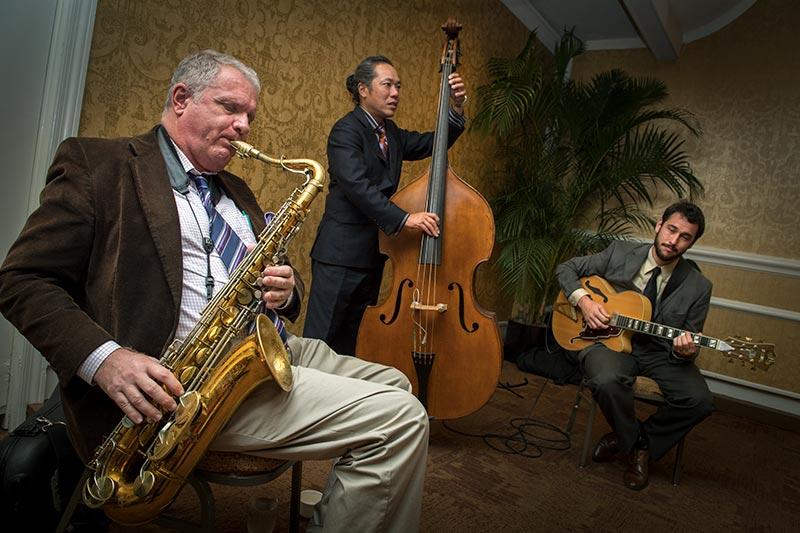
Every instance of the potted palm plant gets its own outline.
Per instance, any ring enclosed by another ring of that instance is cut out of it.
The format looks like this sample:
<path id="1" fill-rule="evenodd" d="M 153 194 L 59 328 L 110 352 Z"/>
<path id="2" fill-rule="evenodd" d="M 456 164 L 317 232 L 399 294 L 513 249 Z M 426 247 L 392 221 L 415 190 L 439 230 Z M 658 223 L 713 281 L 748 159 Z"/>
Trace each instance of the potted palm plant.
<path id="1" fill-rule="evenodd" d="M 566 72 L 571 61 L 585 51 L 584 43 L 570 31 L 565 31 L 552 57 L 542 49 L 533 32 L 517 58 L 492 58 L 488 65 L 490 81 L 477 89 L 478 109 L 471 128 L 495 138 L 499 151 L 498 182 L 504 185 L 491 201 L 496 221 L 496 239 L 499 249 L 496 259 L 502 290 L 515 299 L 512 319 L 529 324 L 542 324 L 546 307 L 554 301 L 559 289 L 555 275 L 555 266 L 571 257 L 599 251 L 613 239 L 626 238 L 639 229 L 651 230 L 654 222 L 647 212 L 659 192 L 691 197 L 702 193 L 703 186 L 691 170 L 684 146 L 684 135 L 700 136 L 700 128 L 694 116 L 686 110 L 663 106 L 668 94 L 664 83 L 652 78 L 634 78 L 617 69 L 600 73 L 586 81 L 570 80 Z"/>

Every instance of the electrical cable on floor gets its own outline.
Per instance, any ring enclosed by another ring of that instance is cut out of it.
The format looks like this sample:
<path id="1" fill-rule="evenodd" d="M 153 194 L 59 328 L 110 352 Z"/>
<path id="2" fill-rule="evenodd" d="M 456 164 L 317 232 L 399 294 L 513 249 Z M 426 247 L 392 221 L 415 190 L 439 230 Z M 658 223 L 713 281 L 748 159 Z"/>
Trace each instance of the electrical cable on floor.
<path id="1" fill-rule="evenodd" d="M 472 434 L 454 428 L 445 421 L 441 422 L 445 428 L 454 433 L 467 437 L 480 438 L 491 448 L 501 453 L 519 455 L 530 458 L 537 458 L 542 456 L 545 450 L 552 450 L 561 451 L 570 449 L 571 443 L 569 434 L 552 424 L 532 418 L 533 412 L 550 378 L 545 379 L 529 410 L 527 417 L 519 417 L 511 419 L 508 424 L 515 430 L 508 434 L 487 433 L 483 434 Z M 513 385 L 498 383 L 500 387 L 518 396 L 523 397 L 510 388 L 520 385 Z M 545 335 L 545 348 L 548 354 L 553 353 L 547 345 L 547 335 Z M 551 375 L 554 368 L 555 358 L 553 358 L 548 374 Z M 541 429 L 544 433 L 553 432 L 555 436 L 539 433 Z M 523 384 L 528 384 L 526 378 Z"/>

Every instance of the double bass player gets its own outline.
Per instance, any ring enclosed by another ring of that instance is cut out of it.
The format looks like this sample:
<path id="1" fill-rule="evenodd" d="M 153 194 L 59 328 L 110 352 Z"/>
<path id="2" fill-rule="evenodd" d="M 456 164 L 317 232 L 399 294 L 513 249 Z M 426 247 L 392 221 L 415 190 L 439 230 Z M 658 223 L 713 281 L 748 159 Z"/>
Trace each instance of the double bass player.
<path id="1" fill-rule="evenodd" d="M 419 231 L 434 237 L 439 235 L 439 220 L 437 214 L 427 211 L 407 212 L 388 200 L 398 187 L 403 160 L 419 160 L 430 156 L 433 149 L 434 132 L 420 133 L 399 128 L 392 120 L 399 104 L 401 83 L 396 70 L 389 59 L 383 56 L 370 56 L 362 60 L 346 81 L 346 87 L 355 105 L 353 110 L 336 122 L 329 135 L 327 148 L 330 180 L 325 209 L 311 253 L 313 277 L 303 335 L 307 337 L 322 339 L 340 354 L 354 354 L 357 334 L 366 306 L 376 304 L 386 257 L 378 252 L 378 230 L 390 235 L 404 231 Z M 452 145 L 464 130 L 464 104 L 467 98 L 464 82 L 457 72 L 449 76 L 451 104 L 448 119 L 448 144 Z"/>
<path id="2" fill-rule="evenodd" d="M 390 202 L 407 213 L 427 212 L 436 214 L 439 232 L 435 237 L 423 232 L 402 231 L 391 235 L 379 235 L 380 250 L 392 263 L 392 273 L 387 296 L 382 302 L 366 309 L 357 336 L 356 357 L 398 368 L 410 379 L 414 392 L 431 417 L 442 419 L 458 418 L 473 412 L 486 403 L 495 390 L 502 365 L 502 347 L 494 314 L 481 307 L 475 297 L 475 274 L 478 266 L 490 259 L 494 241 L 494 222 L 490 206 L 480 193 L 458 176 L 448 163 L 448 150 L 452 140 L 452 78 L 460 61 L 459 23 L 451 17 L 441 27 L 447 36 L 441 56 L 433 145 L 428 169 L 393 195 Z"/>

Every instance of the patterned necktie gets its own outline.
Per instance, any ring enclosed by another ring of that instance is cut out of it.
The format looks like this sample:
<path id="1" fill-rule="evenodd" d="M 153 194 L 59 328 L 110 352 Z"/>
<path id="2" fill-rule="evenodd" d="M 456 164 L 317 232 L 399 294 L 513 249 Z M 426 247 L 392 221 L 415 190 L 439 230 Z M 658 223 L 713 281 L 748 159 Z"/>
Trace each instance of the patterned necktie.
<path id="1" fill-rule="evenodd" d="M 212 197 L 206 177 L 200 175 L 190 174 L 198 190 L 203 205 L 208 215 L 210 223 L 210 235 L 216 249 L 223 261 L 229 273 L 233 271 L 244 257 L 247 251 L 246 246 L 216 209 Z M 283 322 L 274 310 L 267 309 L 263 312 L 272 320 L 284 344 L 287 342 L 287 334 Z"/>
<path id="2" fill-rule="evenodd" d="M 657 298 L 657 279 L 661 272 L 661 267 L 655 267 L 652 271 L 651 277 L 648 281 L 646 286 L 643 291 L 643 295 L 647 297 L 650 301 L 652 306 L 652 315 L 655 315 Z"/>
<path id="3" fill-rule="evenodd" d="M 376 131 L 378 135 L 378 139 L 380 148 L 384 159 L 388 159 L 388 140 L 385 133 L 385 125 L 379 125 Z"/>

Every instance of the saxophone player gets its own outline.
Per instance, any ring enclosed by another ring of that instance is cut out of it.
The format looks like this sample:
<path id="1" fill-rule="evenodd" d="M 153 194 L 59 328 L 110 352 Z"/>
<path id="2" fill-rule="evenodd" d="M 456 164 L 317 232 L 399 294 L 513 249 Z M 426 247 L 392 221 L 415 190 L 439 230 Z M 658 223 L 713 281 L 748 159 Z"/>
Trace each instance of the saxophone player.
<path id="1" fill-rule="evenodd" d="M 39 208 L 32 213 L 0 269 L 0 310 L 47 359 L 57 373 L 71 439 L 84 462 L 124 415 L 135 423 L 158 420 L 175 407 L 183 385 L 156 359 L 170 343 L 191 331 L 207 303 L 228 279 L 228 272 L 265 225 L 254 195 L 242 179 L 224 170 L 234 153 L 231 141 L 245 141 L 256 113 L 260 83 L 256 72 L 231 56 L 208 50 L 185 57 L 173 74 L 159 125 L 143 135 L 115 139 L 71 138 L 61 143 L 49 172 Z M 245 400 L 210 447 L 286 459 L 336 459 L 327 488 L 308 529 L 417 531 L 428 441 L 428 421 L 424 409 L 410 393 L 410 382 L 398 370 L 336 354 L 324 342 L 285 335 L 295 386 L 288 394 L 266 382 Z M 291 265 L 265 267 L 261 277 L 263 307 L 269 315 L 291 320 L 299 316 L 304 284 Z"/>

